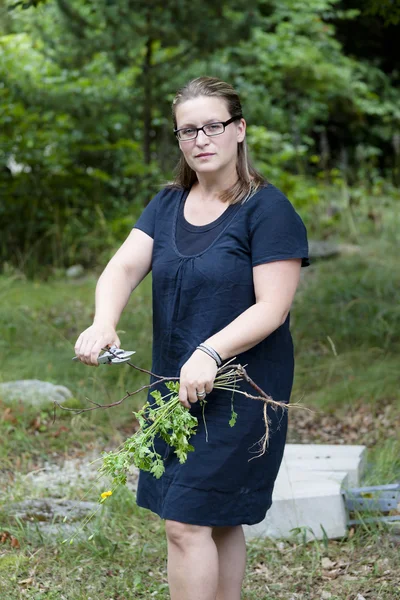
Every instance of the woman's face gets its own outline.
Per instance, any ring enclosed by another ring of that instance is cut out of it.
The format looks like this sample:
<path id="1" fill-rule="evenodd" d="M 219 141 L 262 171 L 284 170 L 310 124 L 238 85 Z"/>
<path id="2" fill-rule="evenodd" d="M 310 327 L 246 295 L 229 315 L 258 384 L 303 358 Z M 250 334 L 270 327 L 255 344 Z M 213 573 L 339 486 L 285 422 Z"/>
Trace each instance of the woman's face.
<path id="1" fill-rule="evenodd" d="M 195 139 L 187 141 L 179 141 L 180 148 L 189 166 L 197 173 L 213 173 L 236 167 L 237 151 L 237 145 L 244 140 L 246 125 L 244 119 L 240 119 L 226 126 L 225 130 L 222 134 L 210 137 L 205 135 L 203 131 L 199 131 Z M 176 110 L 177 129 L 188 127 L 201 127 L 209 123 L 224 122 L 231 118 L 224 100 L 214 97 L 201 96 L 186 101 L 179 105 Z"/>

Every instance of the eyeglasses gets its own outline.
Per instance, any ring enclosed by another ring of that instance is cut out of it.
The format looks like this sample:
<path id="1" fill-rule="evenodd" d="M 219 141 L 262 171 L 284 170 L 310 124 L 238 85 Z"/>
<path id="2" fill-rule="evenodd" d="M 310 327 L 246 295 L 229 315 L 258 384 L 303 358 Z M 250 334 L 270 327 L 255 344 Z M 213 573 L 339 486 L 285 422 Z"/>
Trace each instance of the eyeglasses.
<path id="1" fill-rule="evenodd" d="M 197 138 L 199 131 L 203 131 L 204 134 L 209 137 L 216 136 L 224 133 L 226 126 L 233 122 L 242 118 L 242 115 L 237 115 L 224 122 L 218 122 L 207 124 L 202 127 L 197 128 L 193 127 L 189 127 L 178 129 L 174 129 L 174 132 L 179 141 L 187 141 L 192 140 Z"/>

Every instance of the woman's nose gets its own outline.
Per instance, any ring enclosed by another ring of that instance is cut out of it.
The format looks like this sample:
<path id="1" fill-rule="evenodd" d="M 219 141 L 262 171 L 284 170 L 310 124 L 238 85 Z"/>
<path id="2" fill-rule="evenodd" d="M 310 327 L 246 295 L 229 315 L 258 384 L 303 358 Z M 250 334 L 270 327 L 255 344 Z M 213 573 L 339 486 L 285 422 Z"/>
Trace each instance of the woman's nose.
<path id="1" fill-rule="evenodd" d="M 204 145 L 204 143 L 208 143 L 209 142 L 209 138 L 208 137 L 204 132 L 203 130 L 199 130 L 198 133 L 196 140 L 196 143 L 200 145 Z"/>

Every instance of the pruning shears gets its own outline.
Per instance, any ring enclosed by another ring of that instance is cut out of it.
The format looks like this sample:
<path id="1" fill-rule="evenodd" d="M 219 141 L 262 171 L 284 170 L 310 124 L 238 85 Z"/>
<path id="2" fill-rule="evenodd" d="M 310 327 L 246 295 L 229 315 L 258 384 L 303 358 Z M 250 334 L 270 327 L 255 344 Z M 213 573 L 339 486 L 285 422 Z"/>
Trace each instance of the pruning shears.
<path id="1" fill-rule="evenodd" d="M 101 355 L 97 358 L 98 364 L 118 364 L 123 363 L 128 361 L 133 354 L 135 354 L 135 351 L 126 351 L 114 345 L 109 348 L 109 351 L 106 351 Z M 79 360 L 77 356 L 76 356 L 71 359 L 74 360 Z"/>

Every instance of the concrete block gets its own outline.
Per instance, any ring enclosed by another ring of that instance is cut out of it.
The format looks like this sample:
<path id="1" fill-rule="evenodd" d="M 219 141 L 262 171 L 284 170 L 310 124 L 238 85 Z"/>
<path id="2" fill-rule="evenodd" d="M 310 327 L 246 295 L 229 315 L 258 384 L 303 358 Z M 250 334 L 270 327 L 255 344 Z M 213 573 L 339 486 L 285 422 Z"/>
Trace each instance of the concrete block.
<path id="1" fill-rule="evenodd" d="M 362 445 L 340 445 L 294 444 L 286 444 L 284 456 L 284 462 L 290 470 L 295 470 L 299 469 L 319 471 L 344 471 L 348 473 L 348 479 L 347 483 L 348 487 L 358 487 L 366 465 L 366 447 Z"/>
<path id="2" fill-rule="evenodd" d="M 273 497 L 273 504 L 262 522 L 251 526 L 244 526 L 246 539 L 257 537 L 288 538 L 293 535 L 292 528 L 304 527 L 306 532 L 306 539 L 322 539 L 324 535 L 324 529 L 328 538 L 335 538 L 342 537 L 346 532 L 346 514 L 341 493 L 342 486 L 347 485 L 347 472 L 315 471 L 289 468 L 283 464 L 276 480 Z"/>

